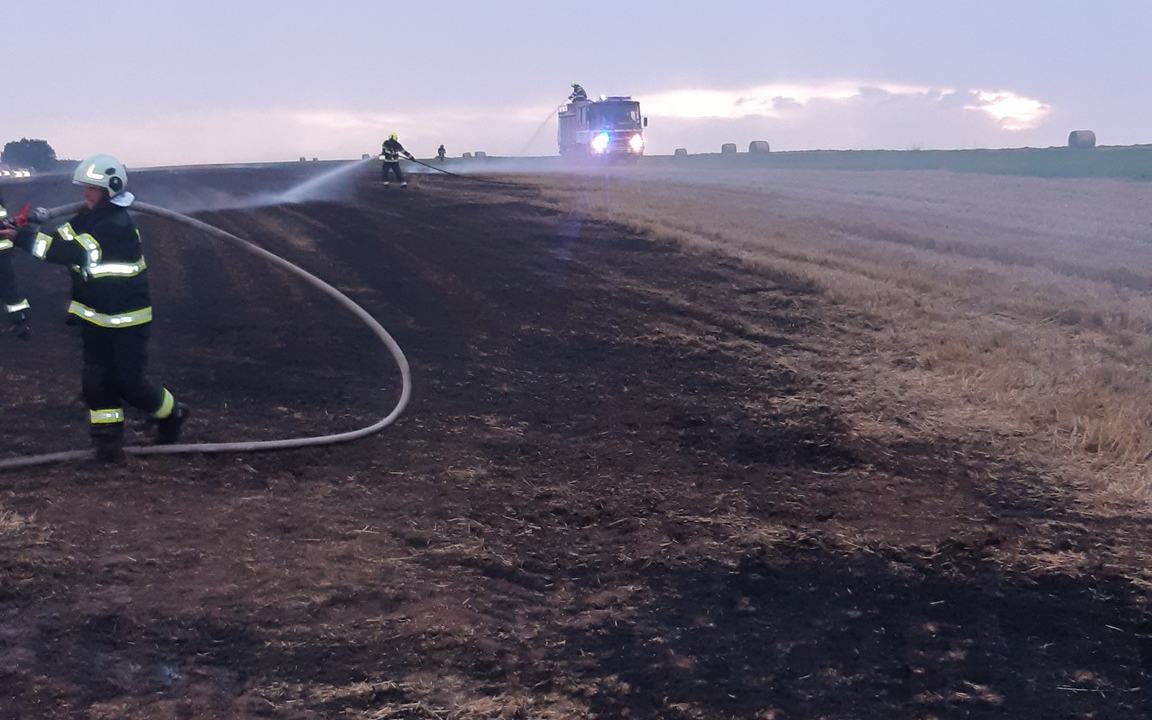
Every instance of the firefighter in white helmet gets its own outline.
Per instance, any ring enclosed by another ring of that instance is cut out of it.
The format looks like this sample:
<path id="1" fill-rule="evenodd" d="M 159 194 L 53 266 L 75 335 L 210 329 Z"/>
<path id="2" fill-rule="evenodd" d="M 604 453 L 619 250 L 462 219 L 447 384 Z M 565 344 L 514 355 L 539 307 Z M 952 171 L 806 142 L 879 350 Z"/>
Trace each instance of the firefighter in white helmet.
<path id="1" fill-rule="evenodd" d="M 68 311 L 80 320 L 83 345 L 83 393 L 89 409 L 90 431 L 98 459 L 114 462 L 123 458 L 125 404 L 146 412 L 155 426 L 155 442 L 168 445 L 177 441 L 190 410 L 167 389 L 151 384 L 146 376 L 148 347 L 153 315 L 140 233 L 127 209 L 135 199 L 127 189 L 127 169 L 115 158 L 108 155 L 95 155 L 84 160 L 73 174 L 73 183 L 83 186 L 84 209 L 50 235 L 32 224 L 0 234 L 36 258 L 50 263 L 80 267 L 81 281 Z"/>

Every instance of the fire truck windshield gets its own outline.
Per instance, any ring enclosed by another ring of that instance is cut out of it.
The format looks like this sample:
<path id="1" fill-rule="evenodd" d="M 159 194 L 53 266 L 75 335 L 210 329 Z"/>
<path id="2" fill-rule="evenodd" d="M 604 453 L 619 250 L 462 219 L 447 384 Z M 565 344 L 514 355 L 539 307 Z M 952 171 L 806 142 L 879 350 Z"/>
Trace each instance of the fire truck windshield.
<path id="1" fill-rule="evenodd" d="M 622 126 L 633 127 L 638 127 L 641 121 L 638 103 L 597 103 L 589 108 L 593 124 L 618 127 Z"/>

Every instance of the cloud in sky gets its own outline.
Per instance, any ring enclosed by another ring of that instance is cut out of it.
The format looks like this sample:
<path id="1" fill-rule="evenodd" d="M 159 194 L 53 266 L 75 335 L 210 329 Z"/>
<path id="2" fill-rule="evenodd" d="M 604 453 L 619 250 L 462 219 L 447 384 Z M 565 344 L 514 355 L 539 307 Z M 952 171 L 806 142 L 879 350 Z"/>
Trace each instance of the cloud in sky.
<path id="1" fill-rule="evenodd" d="M 930 88 L 880 83 L 841 82 L 764 85 L 735 90 L 695 89 L 678 89 L 657 93 L 644 98 L 646 110 L 651 113 L 670 118 L 701 118 L 730 119 L 756 116 L 779 117 L 791 107 L 807 105 L 815 101 L 849 101 L 859 98 L 868 89 L 877 89 L 892 95 L 927 95 L 941 92 Z"/>
<path id="2" fill-rule="evenodd" d="M 735 119 L 752 117 L 781 118 L 799 108 L 809 107 L 816 103 L 837 103 L 848 104 L 879 95 L 916 99 L 926 103 L 941 103 L 947 106 L 954 97 L 963 96 L 968 99 L 964 109 L 982 112 L 995 119 L 1006 130 L 1027 130 L 1039 126 L 1051 111 L 1051 107 L 1040 100 L 1023 96 L 1010 91 L 960 90 L 900 84 L 839 81 L 806 85 L 799 84 L 765 85 L 736 90 L 679 89 L 655 94 L 644 98 L 646 112 L 664 117 L 679 119 Z"/>
<path id="3" fill-rule="evenodd" d="M 776 149 L 844 149 L 930 147 L 996 147 L 1059 143 L 1061 133 L 1045 128 L 1055 109 L 1050 103 L 1009 90 L 963 89 L 868 81 L 829 81 L 809 83 L 766 84 L 734 89 L 683 88 L 636 94 L 650 119 L 649 151 L 668 154 L 676 147 L 713 151 L 723 142 L 768 139 Z M 334 107 L 244 109 L 158 114 L 145 117 L 57 116 L 35 128 L 11 127 L 12 118 L 0 117 L 0 135 L 45 137 L 62 156 L 79 157 L 98 149 L 120 154 L 132 165 L 289 160 L 297 157 L 350 158 L 375 151 L 386 134 L 395 130 L 412 151 L 428 155 L 443 141 L 453 154 L 483 149 L 492 154 L 555 154 L 555 103 L 544 100 L 537 103 L 408 107 L 395 111 Z"/>
<path id="4" fill-rule="evenodd" d="M 977 102 L 965 108 L 985 113 L 998 121 L 1005 130 L 1026 130 L 1034 128 L 1041 124 L 1052 111 L 1051 106 L 1037 99 L 1022 96 L 1009 91 L 991 91 L 977 90 L 972 92 Z"/>

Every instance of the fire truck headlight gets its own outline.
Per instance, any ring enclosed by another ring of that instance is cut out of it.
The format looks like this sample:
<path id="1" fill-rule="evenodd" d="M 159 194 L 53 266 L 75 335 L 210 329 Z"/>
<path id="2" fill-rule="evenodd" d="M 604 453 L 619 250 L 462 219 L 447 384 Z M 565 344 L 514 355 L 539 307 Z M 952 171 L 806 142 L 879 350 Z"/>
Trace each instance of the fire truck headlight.
<path id="1" fill-rule="evenodd" d="M 629 145 L 633 153 L 639 153 L 643 151 L 645 144 L 644 137 L 640 134 L 634 134 L 629 141 Z"/>
<path id="2" fill-rule="evenodd" d="M 594 137 L 591 143 L 592 150 L 597 153 L 604 153 L 607 149 L 610 143 L 610 136 L 608 132 L 603 132 Z"/>

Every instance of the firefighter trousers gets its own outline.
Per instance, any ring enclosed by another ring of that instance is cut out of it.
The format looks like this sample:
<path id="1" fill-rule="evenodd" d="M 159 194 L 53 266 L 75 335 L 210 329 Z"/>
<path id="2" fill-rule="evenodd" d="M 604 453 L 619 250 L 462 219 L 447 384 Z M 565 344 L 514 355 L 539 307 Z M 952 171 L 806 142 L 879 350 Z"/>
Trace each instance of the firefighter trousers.
<path id="1" fill-rule="evenodd" d="M 124 405 L 134 407 L 160 420 L 171 415 L 176 402 L 169 391 L 151 384 L 146 377 L 150 324 L 124 328 L 104 328 L 86 322 L 82 324 L 83 358 L 83 395 L 90 411 L 91 431 L 93 436 L 114 437 L 122 435 L 124 430 Z"/>
<path id="2" fill-rule="evenodd" d="M 25 299 L 19 292 L 18 286 L 12 263 L 12 249 L 0 249 L 0 305 L 0 309 L 8 313 L 14 313 L 26 308 Z"/>
<path id="3" fill-rule="evenodd" d="M 401 169 L 399 162 L 384 162 L 382 169 L 382 181 L 387 182 L 389 181 L 389 173 L 392 172 L 395 174 L 397 180 L 402 183 L 405 182 L 405 178 Z"/>

